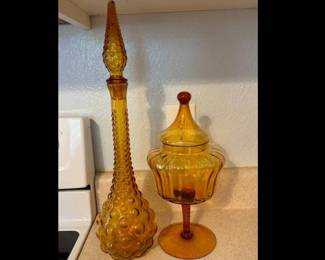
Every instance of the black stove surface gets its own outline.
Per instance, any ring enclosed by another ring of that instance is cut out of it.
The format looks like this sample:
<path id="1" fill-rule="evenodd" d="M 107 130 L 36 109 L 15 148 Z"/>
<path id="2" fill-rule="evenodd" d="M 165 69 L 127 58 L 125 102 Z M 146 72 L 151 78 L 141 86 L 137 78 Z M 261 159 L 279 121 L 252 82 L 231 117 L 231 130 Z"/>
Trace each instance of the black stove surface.
<path id="1" fill-rule="evenodd" d="M 59 231 L 58 243 L 59 245 L 58 256 L 58 260 L 67 260 L 79 236 L 79 233 L 75 231 Z"/>

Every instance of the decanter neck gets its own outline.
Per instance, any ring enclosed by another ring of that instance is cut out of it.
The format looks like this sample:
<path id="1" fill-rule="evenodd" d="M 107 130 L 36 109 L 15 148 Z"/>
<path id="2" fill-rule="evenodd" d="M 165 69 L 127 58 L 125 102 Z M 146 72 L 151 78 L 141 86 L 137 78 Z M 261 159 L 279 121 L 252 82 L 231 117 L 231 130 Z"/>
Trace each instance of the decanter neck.
<path id="1" fill-rule="evenodd" d="M 130 145 L 129 136 L 128 119 L 127 102 L 126 97 L 127 83 L 119 84 L 115 84 L 109 83 L 108 86 L 110 93 L 111 97 L 112 125 L 113 136 L 114 154 L 114 174 L 116 178 L 121 178 L 123 179 L 128 178 L 132 178 L 133 174 L 131 158 Z"/>
<path id="2" fill-rule="evenodd" d="M 120 100 L 125 99 L 126 101 L 127 91 L 127 85 L 128 87 L 127 79 L 123 78 L 115 78 L 111 76 L 107 81 L 107 85 L 109 90 L 112 101 L 115 100 Z"/>

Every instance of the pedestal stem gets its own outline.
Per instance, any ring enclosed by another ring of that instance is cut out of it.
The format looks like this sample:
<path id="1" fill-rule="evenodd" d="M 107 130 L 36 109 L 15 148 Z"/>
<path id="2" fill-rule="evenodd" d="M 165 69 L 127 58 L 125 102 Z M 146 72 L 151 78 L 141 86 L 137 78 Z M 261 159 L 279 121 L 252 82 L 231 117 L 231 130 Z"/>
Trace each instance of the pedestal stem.
<path id="1" fill-rule="evenodd" d="M 185 239 L 191 239 L 193 237 L 193 233 L 190 230 L 190 204 L 184 204 L 182 205 L 183 221 L 183 230 L 181 234 L 181 236 Z"/>

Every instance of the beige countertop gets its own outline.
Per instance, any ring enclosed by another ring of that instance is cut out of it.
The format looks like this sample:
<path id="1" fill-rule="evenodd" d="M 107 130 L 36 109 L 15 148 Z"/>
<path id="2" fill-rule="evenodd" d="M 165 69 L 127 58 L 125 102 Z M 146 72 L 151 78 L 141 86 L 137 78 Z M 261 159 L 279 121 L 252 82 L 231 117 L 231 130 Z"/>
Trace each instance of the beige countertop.
<path id="1" fill-rule="evenodd" d="M 213 252 L 200 259 L 213 260 L 257 260 L 257 167 L 246 167 L 244 168 L 229 168 L 223 169 L 220 175 L 213 198 L 202 204 L 191 206 L 191 222 L 195 223 L 199 223 L 208 227 L 214 232 L 217 238 L 217 245 Z M 158 230 L 154 238 L 154 244 L 140 259 L 177 259 L 165 253 L 159 246 L 157 241 L 160 231 L 165 227 L 172 223 L 181 222 L 182 218 L 181 207 L 163 200 L 157 195 L 151 174 L 147 171 L 135 172 L 138 186 L 149 203 L 156 213 L 156 219 L 158 226 Z M 112 259 L 111 257 L 100 250 L 99 241 L 96 236 L 97 223 L 94 223 L 87 238 L 78 260 L 103 260 Z M 112 173 L 97 173 L 95 182 L 98 207 L 100 210 L 102 202 L 106 199 L 112 177 Z"/>
<path id="2" fill-rule="evenodd" d="M 241 210 L 209 210 L 204 212 L 198 211 L 192 213 L 192 221 L 197 222 L 206 226 L 213 230 L 217 238 L 217 245 L 213 252 L 207 256 L 200 259 L 213 260 L 257 260 L 257 209 L 243 209 Z M 177 259 L 165 253 L 159 246 L 157 242 L 158 235 L 162 228 L 172 223 L 181 221 L 181 214 L 170 214 L 170 212 L 166 212 L 165 214 L 159 214 L 157 217 L 158 231 L 155 236 L 153 246 L 140 259 Z M 89 260 L 91 259 L 102 260 L 113 259 L 108 255 L 101 251 L 99 245 L 99 241 L 96 236 L 95 232 L 98 224 L 94 223 L 78 260 Z"/>

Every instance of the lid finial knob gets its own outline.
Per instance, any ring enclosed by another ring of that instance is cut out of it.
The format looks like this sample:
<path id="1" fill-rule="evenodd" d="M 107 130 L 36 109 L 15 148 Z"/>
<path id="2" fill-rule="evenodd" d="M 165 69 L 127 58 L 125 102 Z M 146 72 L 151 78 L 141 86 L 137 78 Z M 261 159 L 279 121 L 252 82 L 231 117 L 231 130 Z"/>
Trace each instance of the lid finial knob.
<path id="1" fill-rule="evenodd" d="M 181 105 L 182 104 L 188 104 L 191 99 L 191 94 L 189 92 L 183 91 L 181 92 L 177 95 L 177 98 Z"/>

